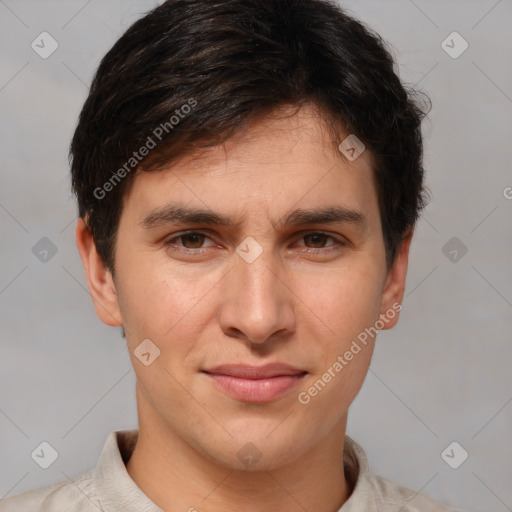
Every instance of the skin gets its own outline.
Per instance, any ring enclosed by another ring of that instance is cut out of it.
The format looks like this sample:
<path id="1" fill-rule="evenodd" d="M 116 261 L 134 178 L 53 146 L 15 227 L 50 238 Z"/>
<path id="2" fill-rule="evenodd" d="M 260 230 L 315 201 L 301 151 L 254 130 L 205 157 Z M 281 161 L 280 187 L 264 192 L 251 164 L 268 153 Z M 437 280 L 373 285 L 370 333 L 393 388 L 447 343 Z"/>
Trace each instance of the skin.
<path id="1" fill-rule="evenodd" d="M 349 406 L 360 389 L 371 361 L 373 339 L 305 406 L 298 401 L 298 393 L 309 389 L 348 348 L 357 336 L 402 301 L 412 233 L 405 238 L 391 268 L 387 269 L 371 156 L 367 150 L 352 163 L 331 148 L 328 133 L 316 111 L 306 106 L 295 115 L 267 117 L 254 122 L 222 145 L 183 157 L 159 172 L 139 173 L 125 199 L 116 243 L 115 281 L 99 256 L 84 220 L 78 220 L 76 237 L 97 314 L 106 325 L 124 326 L 135 375 L 140 437 L 126 468 L 134 482 L 163 510 L 196 510 L 209 512 L 241 510 L 248 512 L 270 510 L 336 512 L 351 494 L 343 470 L 343 443 Z M 295 388 L 269 403 L 249 403 L 235 399 L 220 391 L 201 370 L 228 363 L 262 364 L 283 361 L 308 372 Z M 154 210 L 174 202 L 227 215 L 237 224 L 233 227 L 159 223 L 147 229 L 140 222 Z M 360 212 L 367 219 L 364 225 L 348 222 L 283 226 L 278 222 L 295 208 L 321 208 L 339 206 Z M 144 366 L 133 352 L 143 339 L 150 339 L 162 351 L 150 366 Z M 250 235 L 264 250 L 252 264 L 241 258 L 235 249 Z M 249 441 L 258 448 L 262 458 L 249 469 L 236 455 Z M 189 229 L 208 236 L 175 238 Z M 398 313 L 383 327 L 392 328 L 398 319 Z"/>

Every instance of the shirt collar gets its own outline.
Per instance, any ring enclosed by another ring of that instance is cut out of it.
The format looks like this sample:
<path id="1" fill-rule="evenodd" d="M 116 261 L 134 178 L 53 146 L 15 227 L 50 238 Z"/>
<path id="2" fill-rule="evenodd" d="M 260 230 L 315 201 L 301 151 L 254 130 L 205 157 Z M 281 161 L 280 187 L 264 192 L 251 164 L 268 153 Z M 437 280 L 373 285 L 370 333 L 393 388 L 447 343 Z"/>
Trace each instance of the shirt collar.
<path id="1" fill-rule="evenodd" d="M 102 507 L 102 512 L 164 512 L 148 498 L 130 477 L 125 465 L 131 455 L 137 440 L 138 430 L 111 431 L 102 450 L 94 475 L 94 485 Z"/>
<path id="2" fill-rule="evenodd" d="M 344 451 L 344 463 L 345 475 L 352 490 L 351 494 L 345 503 L 341 507 L 338 512 L 361 512 L 363 505 L 365 512 L 378 512 L 378 503 L 368 499 L 374 495 L 369 476 L 370 472 L 368 461 L 365 453 L 361 446 L 348 436 L 345 436 Z"/>

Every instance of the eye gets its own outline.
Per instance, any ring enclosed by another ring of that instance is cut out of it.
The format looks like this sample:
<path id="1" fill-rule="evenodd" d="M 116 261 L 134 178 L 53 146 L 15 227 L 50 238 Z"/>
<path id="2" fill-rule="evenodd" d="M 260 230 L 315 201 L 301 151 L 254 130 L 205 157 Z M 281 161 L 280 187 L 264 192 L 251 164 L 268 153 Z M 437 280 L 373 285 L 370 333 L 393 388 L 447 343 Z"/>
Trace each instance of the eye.
<path id="1" fill-rule="evenodd" d="M 202 249 L 204 243 L 206 239 L 210 239 L 206 234 L 199 232 L 186 232 L 174 236 L 166 241 L 165 244 L 167 246 L 173 246 L 177 248 L 182 248 L 186 250 Z M 181 243 L 177 243 L 177 241 L 181 241 Z"/>
<path id="2" fill-rule="evenodd" d="M 302 236 L 300 240 L 304 240 L 305 245 L 299 245 L 299 247 L 305 247 L 314 251 L 316 249 L 326 249 L 330 250 L 337 247 L 347 245 L 344 241 L 326 233 L 320 232 L 311 232 L 313 233 L 308 233 Z M 330 241 L 332 242 L 329 245 L 325 245 Z"/>
<path id="3" fill-rule="evenodd" d="M 306 245 L 311 244 L 313 245 L 313 248 L 323 248 L 329 238 L 331 239 L 334 237 L 324 234 L 326 233 L 312 233 L 303 236 L 302 238 L 306 243 Z"/>

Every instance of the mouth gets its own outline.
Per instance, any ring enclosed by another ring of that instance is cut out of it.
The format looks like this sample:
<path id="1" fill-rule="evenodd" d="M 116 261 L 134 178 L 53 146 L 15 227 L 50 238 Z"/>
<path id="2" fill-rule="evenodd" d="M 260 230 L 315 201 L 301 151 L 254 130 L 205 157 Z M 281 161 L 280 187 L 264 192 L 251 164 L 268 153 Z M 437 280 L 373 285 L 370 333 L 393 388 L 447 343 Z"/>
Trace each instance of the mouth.
<path id="1" fill-rule="evenodd" d="M 297 385 L 307 372 L 289 365 L 280 363 L 272 363 L 261 366 L 245 365 L 222 365 L 203 371 L 212 381 L 215 386 L 224 393 L 240 401 L 255 403 L 263 403 L 272 401 L 285 394 Z"/>

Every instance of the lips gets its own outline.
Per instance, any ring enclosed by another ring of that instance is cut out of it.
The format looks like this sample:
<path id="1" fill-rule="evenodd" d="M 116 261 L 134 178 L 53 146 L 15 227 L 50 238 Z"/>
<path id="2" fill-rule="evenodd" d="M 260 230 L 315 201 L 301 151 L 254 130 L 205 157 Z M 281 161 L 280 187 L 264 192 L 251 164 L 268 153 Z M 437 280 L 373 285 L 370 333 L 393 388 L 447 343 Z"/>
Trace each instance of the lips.
<path id="1" fill-rule="evenodd" d="M 307 372 L 287 364 L 279 363 L 270 363 L 262 366 L 244 365 L 221 365 L 204 371 L 219 390 L 238 400 L 248 402 L 269 402 L 284 394 L 297 385 Z"/>
<path id="2" fill-rule="evenodd" d="M 305 373 L 304 371 L 289 365 L 280 363 L 270 363 L 261 366 L 241 365 L 221 365 L 205 371 L 207 373 L 225 375 L 241 378 L 255 380 L 259 379 L 272 378 L 278 376 L 284 376 L 295 375 Z"/>

